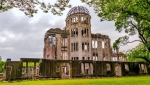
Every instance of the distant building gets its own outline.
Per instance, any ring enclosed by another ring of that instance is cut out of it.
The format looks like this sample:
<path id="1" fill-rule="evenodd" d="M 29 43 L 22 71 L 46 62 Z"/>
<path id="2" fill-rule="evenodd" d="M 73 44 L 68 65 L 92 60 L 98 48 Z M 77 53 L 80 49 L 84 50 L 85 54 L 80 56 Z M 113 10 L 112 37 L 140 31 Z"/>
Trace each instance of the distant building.
<path id="1" fill-rule="evenodd" d="M 68 13 L 65 22 L 66 20 L 66 25 L 63 29 L 58 28 L 52 29 L 54 28 L 49 29 L 45 34 L 44 43 L 44 51 L 43 58 L 48 59 L 67 60 L 91 60 L 98 61 L 96 60 L 103 61 L 111 61 L 111 50 L 110 39 L 108 35 L 103 35 L 99 33 L 95 34 L 91 33 L 91 17 L 89 12 L 88 9 L 82 6 L 75 6 L 77 7 L 73 7 Z"/>
<path id="2" fill-rule="evenodd" d="M 113 52 L 112 55 L 112 61 L 127 61 L 127 56 L 123 56 L 123 53 L 121 52 L 115 53 L 117 52 Z"/>

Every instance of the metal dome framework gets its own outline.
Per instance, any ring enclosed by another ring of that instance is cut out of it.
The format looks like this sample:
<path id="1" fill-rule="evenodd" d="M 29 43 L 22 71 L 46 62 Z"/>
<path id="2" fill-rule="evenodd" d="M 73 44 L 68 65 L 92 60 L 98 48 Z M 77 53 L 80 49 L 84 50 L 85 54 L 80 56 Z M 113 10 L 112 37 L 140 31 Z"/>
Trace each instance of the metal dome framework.
<path id="1" fill-rule="evenodd" d="M 87 8 L 82 6 L 76 6 L 72 8 L 71 8 L 67 15 L 67 17 L 73 14 L 81 13 L 84 14 L 88 14 L 89 15 L 90 14 Z"/>

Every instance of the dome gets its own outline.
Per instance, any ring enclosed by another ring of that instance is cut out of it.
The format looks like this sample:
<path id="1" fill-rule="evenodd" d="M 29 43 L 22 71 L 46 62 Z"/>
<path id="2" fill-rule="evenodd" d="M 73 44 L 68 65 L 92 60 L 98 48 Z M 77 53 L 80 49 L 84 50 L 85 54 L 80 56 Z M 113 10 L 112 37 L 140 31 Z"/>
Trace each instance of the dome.
<path id="1" fill-rule="evenodd" d="M 89 16 L 89 12 L 87 8 L 82 6 L 76 6 L 72 8 L 71 8 L 67 15 L 67 17 L 73 14 L 81 13 L 84 14 L 88 14 Z"/>

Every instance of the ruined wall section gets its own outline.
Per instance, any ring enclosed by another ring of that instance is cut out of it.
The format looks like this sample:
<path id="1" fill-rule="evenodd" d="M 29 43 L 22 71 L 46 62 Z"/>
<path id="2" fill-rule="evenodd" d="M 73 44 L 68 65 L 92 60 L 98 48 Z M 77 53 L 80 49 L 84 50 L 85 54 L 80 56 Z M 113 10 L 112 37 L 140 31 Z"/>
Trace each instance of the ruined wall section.
<path id="1" fill-rule="evenodd" d="M 110 40 L 108 36 L 107 35 L 95 34 L 91 34 L 92 38 L 92 56 L 93 60 L 98 61 L 96 60 L 105 61 L 110 61 L 111 59 L 111 51 Z"/>
<path id="2" fill-rule="evenodd" d="M 45 34 L 44 43 L 43 58 L 46 59 L 53 59 L 64 60 L 68 60 L 69 58 L 68 52 L 69 48 L 68 50 L 69 43 L 68 42 L 69 40 L 68 35 L 69 37 L 69 32 L 59 29 L 61 28 L 56 28 L 54 29 L 52 28 L 48 30 Z"/>
<path id="3" fill-rule="evenodd" d="M 67 17 L 66 20 L 66 28 L 65 26 L 64 30 L 69 31 L 70 35 L 69 38 L 70 36 L 70 56 L 71 58 L 69 59 L 74 60 L 89 60 L 93 59 L 91 57 L 91 26 L 90 19 L 91 19 L 90 15 L 86 14 L 82 14 L 78 13 L 80 14 L 73 14 Z"/>

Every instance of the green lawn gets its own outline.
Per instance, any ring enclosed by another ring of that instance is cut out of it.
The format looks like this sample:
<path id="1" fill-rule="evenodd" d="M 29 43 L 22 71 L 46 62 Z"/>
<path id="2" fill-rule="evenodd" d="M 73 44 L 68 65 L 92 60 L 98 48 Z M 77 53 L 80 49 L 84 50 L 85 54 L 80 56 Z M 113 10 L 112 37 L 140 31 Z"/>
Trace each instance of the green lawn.
<path id="1" fill-rule="evenodd" d="M 128 77 L 112 78 L 106 78 L 90 79 L 74 79 L 58 80 L 42 80 L 30 81 L 26 81 L 16 82 L 10 83 L 6 82 L 0 83 L 0 85 L 150 85 L 150 76 L 139 76 L 137 77 Z"/>

